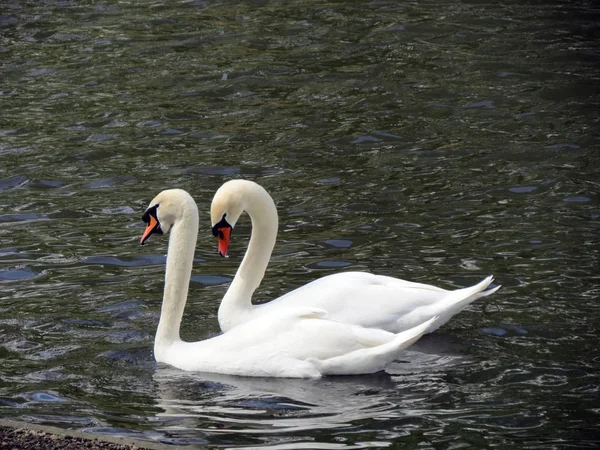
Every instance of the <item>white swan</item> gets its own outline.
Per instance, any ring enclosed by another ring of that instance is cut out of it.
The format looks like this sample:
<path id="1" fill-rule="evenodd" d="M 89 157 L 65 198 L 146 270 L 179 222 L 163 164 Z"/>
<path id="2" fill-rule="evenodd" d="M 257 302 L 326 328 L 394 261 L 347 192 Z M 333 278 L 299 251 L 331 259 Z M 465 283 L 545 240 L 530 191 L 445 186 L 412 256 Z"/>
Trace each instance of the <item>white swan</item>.
<path id="1" fill-rule="evenodd" d="M 177 189 L 162 191 L 150 204 L 143 217 L 147 226 L 139 242 L 143 245 L 152 234 L 171 232 L 167 257 L 163 303 L 154 346 L 155 359 L 184 370 L 222 373 L 231 375 L 312 378 L 329 375 L 364 374 L 380 371 L 397 357 L 401 351 L 416 341 L 430 325 L 430 321 L 398 334 L 339 323 L 325 318 L 326 312 L 310 306 L 288 308 L 251 320 L 219 336 L 199 342 L 182 342 L 179 331 L 188 290 L 198 229 L 198 211 L 195 202 L 187 192 Z"/>
<path id="2" fill-rule="evenodd" d="M 484 291 L 494 281 L 491 275 L 473 287 L 450 291 L 429 285 L 411 282 L 391 277 L 361 272 L 345 272 L 323 277 L 288 293 L 277 299 L 262 305 L 252 305 L 252 296 L 262 280 L 276 241 L 278 226 L 277 210 L 272 198 L 259 184 L 245 180 L 231 180 L 222 185 L 214 196 L 211 207 L 212 232 L 219 240 L 218 249 L 221 256 L 227 256 L 231 232 L 242 212 L 246 211 L 252 220 L 252 234 L 246 254 L 219 308 L 218 318 L 221 329 L 227 331 L 238 325 L 254 318 L 273 315 L 292 307 L 303 306 L 320 308 L 326 311 L 328 318 L 345 323 L 386 330 L 395 333 L 408 330 L 436 316 L 426 332 L 431 332 L 444 324 L 452 317 L 478 298 L 494 293 L 500 286 Z"/>

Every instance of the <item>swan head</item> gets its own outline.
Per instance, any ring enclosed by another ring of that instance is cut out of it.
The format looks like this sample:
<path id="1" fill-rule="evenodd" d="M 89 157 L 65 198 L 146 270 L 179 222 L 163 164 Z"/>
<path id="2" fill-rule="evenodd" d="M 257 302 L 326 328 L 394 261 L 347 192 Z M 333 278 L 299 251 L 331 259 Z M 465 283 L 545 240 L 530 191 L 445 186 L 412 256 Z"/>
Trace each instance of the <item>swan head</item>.
<path id="1" fill-rule="evenodd" d="M 216 192 L 211 204 L 211 213 L 212 233 L 219 240 L 218 251 L 221 256 L 227 257 L 228 250 L 231 233 L 241 215 L 247 207 L 246 203 L 247 199 L 246 191 L 255 183 L 245 180 L 232 180 L 223 184 Z"/>
<path id="2" fill-rule="evenodd" d="M 142 220 L 146 225 L 145 230 L 140 240 L 142 246 L 149 238 L 153 234 L 158 234 L 160 235 L 168 233 L 173 225 L 178 221 L 182 219 L 187 210 L 192 208 L 197 210 L 194 200 L 186 191 L 179 189 L 169 189 L 161 192 L 152 200 L 143 215 Z"/>

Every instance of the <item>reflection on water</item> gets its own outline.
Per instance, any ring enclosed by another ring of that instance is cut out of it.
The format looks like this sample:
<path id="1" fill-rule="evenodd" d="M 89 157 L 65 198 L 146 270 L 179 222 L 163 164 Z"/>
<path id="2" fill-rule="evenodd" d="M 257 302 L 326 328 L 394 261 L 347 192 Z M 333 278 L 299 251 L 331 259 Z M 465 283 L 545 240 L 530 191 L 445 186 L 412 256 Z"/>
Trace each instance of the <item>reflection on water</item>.
<path id="1" fill-rule="evenodd" d="M 281 433 L 299 431 L 341 428 L 351 426 L 354 421 L 382 416 L 396 406 L 386 400 L 386 392 L 394 388 L 395 384 L 387 374 L 364 377 L 329 378 L 321 381 L 268 379 L 258 379 L 238 377 L 227 377 L 210 374 L 189 375 L 160 369 L 155 374 L 155 379 L 159 384 L 160 399 L 158 405 L 166 411 L 156 416 L 175 420 L 178 427 L 182 424 L 181 419 L 189 420 L 187 428 L 196 429 L 203 425 L 222 434 L 235 433 L 248 434 Z"/>
<path id="2" fill-rule="evenodd" d="M 426 413 L 414 410 L 414 404 L 424 399 L 419 391 L 429 390 L 432 397 L 447 389 L 433 382 L 437 372 L 449 366 L 452 357 L 429 357 L 412 351 L 411 365 L 400 370 L 396 376 L 383 372 L 367 376 L 331 377 L 320 380 L 275 379 L 237 377 L 214 374 L 192 374 L 165 367 L 158 367 L 153 377 L 157 385 L 157 406 L 165 411 L 157 414 L 156 429 L 168 433 L 170 442 L 179 443 L 201 432 L 211 436 L 211 442 L 224 445 L 231 441 L 243 445 L 256 445 L 268 443 L 278 448 L 303 448 L 317 438 L 320 448 L 333 448 L 375 446 L 387 446 L 392 443 L 387 438 L 361 442 L 362 437 L 348 438 L 345 434 L 358 432 L 365 421 L 377 421 L 368 428 L 389 433 L 388 421 L 403 421 Z M 294 436 L 294 442 L 290 442 L 290 436 Z"/>
<path id="3" fill-rule="evenodd" d="M 600 218 L 598 179 L 599 52 L 595 41 L 600 12 L 593 2 L 552 2 L 420 1 L 240 3 L 223 1 L 85 2 L 79 0 L 32 2 L 8 0 L 0 12 L 0 416 L 163 442 L 231 447 L 336 448 L 400 446 L 408 448 L 594 448 L 598 446 L 598 229 Z M 250 231 L 248 218 L 240 219 L 227 261 L 217 256 L 208 216 L 210 200 L 218 187 L 229 178 L 253 179 L 266 187 L 278 204 L 280 231 L 272 262 L 256 297 L 264 302 L 322 276 L 345 270 L 364 270 L 452 288 L 471 285 L 491 273 L 504 288 L 492 297 L 475 303 L 436 333 L 419 341 L 382 375 L 325 380 L 260 380 L 182 373 L 156 365 L 151 352 L 163 285 L 166 239 L 140 249 L 141 213 L 160 189 L 179 186 L 192 193 L 200 208 L 200 232 L 182 335 L 192 341 L 218 334 L 217 307 L 243 255 Z"/>

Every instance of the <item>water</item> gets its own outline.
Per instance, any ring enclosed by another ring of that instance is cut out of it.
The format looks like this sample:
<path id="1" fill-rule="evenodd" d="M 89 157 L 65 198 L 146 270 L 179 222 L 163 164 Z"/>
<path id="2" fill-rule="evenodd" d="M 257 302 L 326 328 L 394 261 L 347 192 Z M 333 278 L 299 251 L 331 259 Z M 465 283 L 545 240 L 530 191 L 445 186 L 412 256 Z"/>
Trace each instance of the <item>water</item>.
<path id="1" fill-rule="evenodd" d="M 599 292 L 599 97 L 598 6 L 590 2 L 370 2 L 284 2 L 156 1 L 148 2 L 32 1 L 8 0 L 0 8 L 0 360 L 0 415 L 43 424 L 190 446 L 298 448 L 594 448 L 598 446 Z M 154 364 L 151 347 L 161 301 L 166 239 L 139 248 L 142 213 L 155 194 L 167 187 L 183 187 L 195 196 L 201 212 L 200 234 L 182 337 L 197 340 L 217 334 L 216 308 L 239 263 L 250 232 L 247 218 L 237 225 L 228 260 L 218 257 L 208 214 L 212 194 L 228 178 L 249 178 L 263 184 L 277 200 L 281 230 L 272 263 L 256 299 L 263 302 L 323 275 L 342 270 L 367 270 L 451 288 L 469 285 L 492 273 L 504 288 L 484 302 L 476 303 L 439 331 L 421 340 L 384 374 L 314 381 L 253 379 L 186 373 Z"/>

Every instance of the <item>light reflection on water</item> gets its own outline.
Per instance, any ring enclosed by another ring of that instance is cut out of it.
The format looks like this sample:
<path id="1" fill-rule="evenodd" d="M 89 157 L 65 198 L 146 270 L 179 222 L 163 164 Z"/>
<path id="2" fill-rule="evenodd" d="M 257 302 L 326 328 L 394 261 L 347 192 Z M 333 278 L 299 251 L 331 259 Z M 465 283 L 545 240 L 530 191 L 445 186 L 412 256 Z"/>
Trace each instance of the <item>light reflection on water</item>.
<path id="1" fill-rule="evenodd" d="M 598 223 L 598 53 L 593 39 L 600 13 L 592 3 L 560 1 L 541 6 L 526 2 L 347 2 L 235 3 L 218 1 L 122 2 L 26 2 L 11 0 L 0 11 L 0 68 L 0 416 L 170 443 L 228 447 L 335 448 L 402 446 L 408 448 L 596 448 L 598 443 Z M 492 273 L 503 288 L 493 296 L 475 304 L 440 330 L 416 343 L 386 374 L 316 381 L 251 379 L 182 373 L 155 364 L 151 351 L 163 284 L 166 239 L 140 249 L 141 213 L 160 189 L 180 186 L 193 194 L 200 207 L 200 232 L 182 335 L 192 341 L 217 334 L 216 310 L 244 251 L 250 232 L 247 217 L 239 221 L 228 260 L 218 259 L 208 217 L 210 199 L 220 185 L 229 178 L 255 179 L 277 200 L 281 227 L 272 262 L 255 299 L 264 302 L 323 275 L 343 270 L 366 270 L 451 288 L 469 285 Z"/>
<path id="2" fill-rule="evenodd" d="M 295 448 L 301 448 L 317 434 L 327 446 L 345 446 L 350 444 L 343 434 L 360 432 L 362 422 L 375 420 L 374 429 L 387 430 L 386 422 L 421 415 L 413 410 L 415 403 L 423 400 L 423 394 L 411 392 L 411 388 L 429 389 L 431 393 L 444 388 L 431 382 L 427 374 L 449 366 L 453 358 L 430 358 L 411 351 L 413 358 L 412 367 L 397 371 L 403 375 L 391 375 L 384 372 L 368 376 L 342 377 L 332 377 L 321 380 L 290 380 L 234 377 L 212 374 L 189 374 L 168 368 L 159 367 L 153 376 L 160 394 L 156 405 L 165 411 L 156 415 L 161 422 L 160 431 L 166 431 L 174 438 L 183 437 L 193 430 L 215 435 L 218 441 L 225 442 L 230 439 L 248 440 L 247 444 L 263 442 L 278 445 L 290 439 L 286 436 L 292 435 L 300 439 Z M 386 439 L 366 442 L 354 441 L 354 445 L 361 447 L 391 445 Z M 272 435 L 278 435 L 272 442 Z M 393 366 L 389 372 L 394 373 Z"/>

